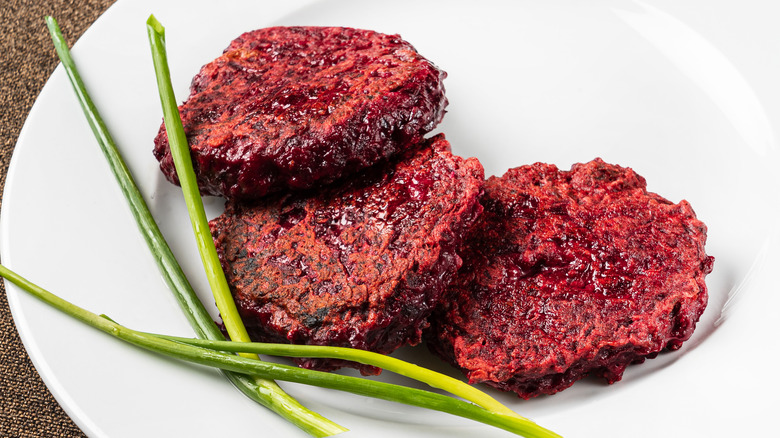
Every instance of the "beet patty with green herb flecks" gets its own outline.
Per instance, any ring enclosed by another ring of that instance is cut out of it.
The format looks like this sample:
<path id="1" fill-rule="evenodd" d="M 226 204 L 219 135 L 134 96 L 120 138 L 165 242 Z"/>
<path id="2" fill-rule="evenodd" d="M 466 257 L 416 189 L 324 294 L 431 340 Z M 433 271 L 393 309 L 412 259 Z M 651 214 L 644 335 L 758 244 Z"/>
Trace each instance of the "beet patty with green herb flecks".
<path id="1" fill-rule="evenodd" d="M 483 210 L 478 200 L 484 181 L 483 167 L 475 158 L 464 159 L 451 154 L 449 144 L 440 134 L 393 162 L 371 168 L 343 182 L 312 192 L 272 196 L 255 205 L 228 202 L 225 213 L 210 223 L 215 243 L 240 313 L 251 336 L 260 341 L 352 347 L 389 354 L 400 346 L 419 343 L 427 318 L 462 262 L 457 253 L 466 230 Z M 302 359 L 297 362 L 306 367 L 329 370 L 346 365 L 354 365 L 366 374 L 379 372 L 371 367 L 323 359 Z"/>
<path id="2" fill-rule="evenodd" d="M 233 41 L 221 56 L 203 67 L 193 79 L 189 97 L 180 107 L 183 125 L 191 147 L 193 162 L 201 192 L 241 200 L 254 200 L 274 191 L 315 187 L 374 164 L 415 145 L 442 120 L 447 103 L 442 82 L 446 75 L 397 35 L 388 35 L 366 30 L 332 27 L 273 27 L 245 33 Z M 154 154 L 167 178 L 174 183 L 178 182 L 163 124 L 155 140 Z"/>
<path id="3" fill-rule="evenodd" d="M 676 349 L 689 338 L 708 301 L 704 277 L 712 270 L 713 259 L 705 254 L 706 228 L 685 200 L 676 204 L 646 190 L 645 180 L 630 169 L 597 161 L 574 165 L 570 171 L 559 171 L 554 165 L 536 164 L 509 170 L 502 178 L 492 177 L 485 183 L 484 213 L 469 233 L 463 254 L 464 265 L 448 290 L 448 298 L 435 310 L 426 339 L 431 350 L 465 372 L 472 383 L 483 382 L 526 398 L 561 391 L 588 374 L 602 377 L 610 383 L 620 380 L 627 365 L 655 357 L 663 348 Z"/>

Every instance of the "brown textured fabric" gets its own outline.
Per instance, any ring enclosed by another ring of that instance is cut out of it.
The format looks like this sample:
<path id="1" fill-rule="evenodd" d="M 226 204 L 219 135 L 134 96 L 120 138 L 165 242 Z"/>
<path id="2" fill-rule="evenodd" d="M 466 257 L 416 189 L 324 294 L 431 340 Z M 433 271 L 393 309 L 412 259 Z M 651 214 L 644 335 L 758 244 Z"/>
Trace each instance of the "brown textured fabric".
<path id="1" fill-rule="evenodd" d="M 58 62 L 45 25 L 44 15 L 52 15 L 57 19 L 66 39 L 72 44 L 115 0 L 3 0 L 0 12 L 0 186 L 4 186 L 9 161 L 22 126 L 35 99 Z M 32 365 L 21 343 L 9 310 L 4 287 L 0 282 L 0 437 L 80 437 L 85 435 L 73 423 L 50 394 Z"/>

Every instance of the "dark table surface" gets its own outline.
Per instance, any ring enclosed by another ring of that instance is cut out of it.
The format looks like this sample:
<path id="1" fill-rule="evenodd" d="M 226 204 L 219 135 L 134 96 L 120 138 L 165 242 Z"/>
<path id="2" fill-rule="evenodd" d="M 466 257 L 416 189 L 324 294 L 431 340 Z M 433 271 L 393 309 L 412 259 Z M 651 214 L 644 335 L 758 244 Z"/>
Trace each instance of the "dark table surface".
<path id="1" fill-rule="evenodd" d="M 115 0 L 3 0 L 0 14 L 0 121 L 0 188 L 4 185 L 10 159 L 20 131 L 33 103 L 58 62 L 44 22 L 44 16 L 51 15 L 57 19 L 67 40 L 72 44 Z M 80 437 L 84 435 L 70 419 L 49 392 L 33 366 L 20 340 L 9 309 L 4 286 L 0 282 L 0 437 Z M 0 194 L 0 208 L 2 208 L 2 198 Z"/>

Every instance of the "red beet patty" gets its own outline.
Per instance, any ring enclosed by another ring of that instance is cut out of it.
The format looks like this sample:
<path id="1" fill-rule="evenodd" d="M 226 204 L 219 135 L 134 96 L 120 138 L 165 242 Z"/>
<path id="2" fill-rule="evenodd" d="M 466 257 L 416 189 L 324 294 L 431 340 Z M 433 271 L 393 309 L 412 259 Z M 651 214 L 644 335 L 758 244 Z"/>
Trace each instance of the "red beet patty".
<path id="1" fill-rule="evenodd" d="M 435 311 L 426 338 L 432 351 L 465 372 L 472 383 L 483 382 L 526 398 L 559 392 L 588 374 L 602 377 L 610 383 L 620 380 L 627 365 L 655 357 L 663 348 L 676 349 L 689 338 L 708 301 L 704 277 L 712 270 L 713 259 L 705 254 L 706 228 L 685 200 L 676 204 L 646 190 L 646 181 L 630 169 L 595 161 L 574 165 L 570 171 L 559 171 L 554 165 L 538 164 L 511 169 L 502 178 L 492 177 L 487 181 L 482 202 L 486 210 L 467 236 L 463 267 L 448 290 L 448 296 Z"/>
<path id="2" fill-rule="evenodd" d="M 483 210 L 478 200 L 484 181 L 483 166 L 475 159 L 464 159 L 451 155 L 449 143 L 440 135 L 426 142 L 421 149 L 410 151 L 396 161 L 372 168 L 343 182 L 312 192 L 272 196 L 253 206 L 229 201 L 225 213 L 211 222 L 212 233 L 240 313 L 252 338 L 262 341 L 354 347 L 388 354 L 402 345 L 419 343 L 427 318 L 462 262 L 457 253 L 466 230 Z M 302 366 L 326 370 L 350 364 L 330 360 L 304 359 L 299 361 Z M 373 367 L 357 366 L 364 373 L 378 373 Z"/>
<path id="3" fill-rule="evenodd" d="M 194 166 L 202 193 L 244 200 L 258 199 L 270 192 L 314 187 L 371 165 L 416 144 L 441 121 L 447 103 L 442 82 L 446 75 L 398 36 L 357 29 L 328 27 L 273 27 L 245 33 L 233 41 L 220 57 L 203 67 L 192 81 L 190 97 L 179 107 L 184 127 L 191 147 Z M 163 124 L 155 140 L 154 154 L 167 178 L 174 183 L 178 181 Z"/>

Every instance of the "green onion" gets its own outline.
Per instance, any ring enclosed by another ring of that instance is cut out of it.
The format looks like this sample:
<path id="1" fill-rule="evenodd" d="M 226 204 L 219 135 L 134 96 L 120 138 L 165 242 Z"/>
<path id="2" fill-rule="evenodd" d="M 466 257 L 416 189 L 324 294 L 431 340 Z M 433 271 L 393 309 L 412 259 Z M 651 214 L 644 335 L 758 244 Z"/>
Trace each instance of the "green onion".
<path id="1" fill-rule="evenodd" d="M 560 436 L 524 418 L 490 411 L 470 403 L 432 392 L 366 379 L 304 369 L 250 359 L 222 352 L 194 346 L 133 330 L 120 325 L 109 318 L 99 316 L 61 298 L 30 282 L 1 264 L 0 275 L 30 294 L 63 312 L 93 327 L 134 345 L 165 355 L 194 363 L 215 367 L 236 372 L 263 376 L 267 378 L 307 384 L 436 410 L 474 420 L 530 438 L 560 438 Z"/>
<path id="2" fill-rule="evenodd" d="M 168 139 L 177 174 L 182 190 L 200 255 L 218 308 L 222 317 L 225 327 L 232 340 L 246 342 L 251 341 L 239 315 L 218 257 L 208 223 L 193 167 L 189 147 L 180 117 L 170 78 L 165 47 L 165 29 L 152 14 L 147 21 L 147 29 L 151 46 L 157 81 Z"/>
<path id="3" fill-rule="evenodd" d="M 462 381 L 440 373 L 382 354 L 353 348 L 307 345 L 297 345 L 253 342 L 216 341 L 159 335 L 154 335 L 167 339 L 187 344 L 220 351 L 245 352 L 275 356 L 292 357 L 326 358 L 352 361 L 381 368 L 387 371 L 393 372 L 427 384 L 432 387 L 444 390 L 489 410 L 517 417 L 516 413 L 487 394 Z"/>
<path id="4" fill-rule="evenodd" d="M 224 339 L 222 334 L 197 296 L 163 236 L 104 122 L 87 91 L 69 51 L 67 43 L 62 35 L 56 20 L 48 15 L 46 20 L 55 48 L 92 130 L 127 201 L 140 230 L 156 261 L 165 281 L 176 298 L 198 337 L 210 339 Z M 257 380 L 248 376 L 225 371 L 225 376 L 240 390 L 250 398 L 276 412 L 312 435 L 321 437 L 333 435 L 348 430 L 302 406 L 275 384 L 264 379 Z"/>
<path id="5" fill-rule="evenodd" d="M 47 15 L 46 20 L 57 53 L 73 87 L 85 115 L 103 153 L 129 205 L 131 211 L 145 240 L 156 260 L 166 282 L 176 297 L 198 336 L 202 338 L 225 339 L 199 300 L 162 234 L 149 209 L 101 116 L 86 89 L 55 19 Z"/>
<path id="6" fill-rule="evenodd" d="M 250 338 L 239 315 L 231 293 L 214 244 L 193 167 L 188 144 L 179 113 L 171 82 L 165 45 L 165 30 L 152 14 L 147 21 L 147 29 L 168 140 L 175 167 L 190 218 L 200 256 L 218 309 L 229 336 L 234 341 L 249 342 Z M 330 435 L 347 430 L 306 409 L 280 388 L 275 382 L 257 378 L 254 383 L 273 393 L 274 405 L 270 407 L 305 430 L 311 430 L 313 425 L 318 427 L 312 431 L 319 435 L 325 432 Z M 239 353 L 242 357 L 259 360 L 256 354 Z M 293 412 L 289 408 L 293 404 L 297 407 Z M 316 423 L 312 425 L 312 417 Z"/>

